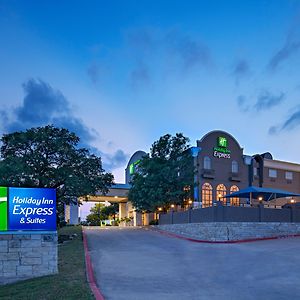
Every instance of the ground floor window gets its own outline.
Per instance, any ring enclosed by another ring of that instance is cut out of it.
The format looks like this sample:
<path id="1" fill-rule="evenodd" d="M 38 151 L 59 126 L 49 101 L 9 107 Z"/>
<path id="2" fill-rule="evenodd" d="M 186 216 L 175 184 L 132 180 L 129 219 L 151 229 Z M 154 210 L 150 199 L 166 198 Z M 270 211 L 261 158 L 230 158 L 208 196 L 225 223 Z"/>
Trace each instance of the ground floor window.
<path id="1" fill-rule="evenodd" d="M 226 188 L 224 184 L 219 184 L 216 189 L 217 200 L 220 201 L 222 201 L 225 206 L 226 204 L 226 198 L 224 198 L 222 197 L 226 195 Z"/>
<path id="2" fill-rule="evenodd" d="M 202 206 L 203 208 L 207 207 L 212 206 L 212 186 L 208 183 L 204 183 L 202 186 Z"/>
<path id="3" fill-rule="evenodd" d="M 238 197 L 232 197 L 234 198 L 230 198 L 230 205 L 233 206 L 238 206 L 240 205 L 240 201 Z M 231 186 L 230 190 L 230 194 L 235 193 L 233 192 L 238 192 L 239 190 L 239 189 L 236 185 L 232 185 L 234 186 Z"/>

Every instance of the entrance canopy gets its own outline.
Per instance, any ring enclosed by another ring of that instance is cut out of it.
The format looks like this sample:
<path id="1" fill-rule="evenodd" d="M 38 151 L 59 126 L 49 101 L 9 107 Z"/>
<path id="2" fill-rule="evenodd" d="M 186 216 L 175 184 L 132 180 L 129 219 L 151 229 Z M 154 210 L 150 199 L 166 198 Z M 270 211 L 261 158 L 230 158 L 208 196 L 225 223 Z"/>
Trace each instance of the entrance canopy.
<path id="1" fill-rule="evenodd" d="M 131 186 L 128 184 L 113 184 L 106 195 L 104 195 L 98 192 L 94 195 L 87 195 L 83 197 L 80 198 L 81 201 L 96 202 L 101 202 L 120 203 L 124 203 L 128 202 L 128 193 Z"/>
<path id="2" fill-rule="evenodd" d="M 300 194 L 294 193 L 288 191 L 276 189 L 251 186 L 236 192 L 229 194 L 226 195 L 222 198 L 231 198 L 235 197 L 244 198 L 257 199 L 265 201 L 269 201 L 274 199 L 288 197 L 300 197 Z"/>

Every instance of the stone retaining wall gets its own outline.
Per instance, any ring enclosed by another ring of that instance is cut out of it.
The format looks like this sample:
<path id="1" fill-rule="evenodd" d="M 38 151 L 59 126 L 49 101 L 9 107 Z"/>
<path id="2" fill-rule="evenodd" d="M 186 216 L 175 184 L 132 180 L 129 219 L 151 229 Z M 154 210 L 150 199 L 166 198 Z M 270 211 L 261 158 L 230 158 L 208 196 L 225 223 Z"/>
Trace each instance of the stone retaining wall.
<path id="1" fill-rule="evenodd" d="M 176 224 L 154 226 L 157 227 L 156 228 L 187 237 L 207 241 L 227 241 L 251 239 L 273 237 L 291 235 L 300 234 L 300 224 L 298 223 L 260 222 L 209 222 L 205 223 Z"/>
<path id="2" fill-rule="evenodd" d="M 0 284 L 4 284 L 25 279 L 58 273 L 58 264 L 57 241 L 57 233 L 52 233 L 40 233 L 20 234 L 12 233 L 0 234 Z"/>

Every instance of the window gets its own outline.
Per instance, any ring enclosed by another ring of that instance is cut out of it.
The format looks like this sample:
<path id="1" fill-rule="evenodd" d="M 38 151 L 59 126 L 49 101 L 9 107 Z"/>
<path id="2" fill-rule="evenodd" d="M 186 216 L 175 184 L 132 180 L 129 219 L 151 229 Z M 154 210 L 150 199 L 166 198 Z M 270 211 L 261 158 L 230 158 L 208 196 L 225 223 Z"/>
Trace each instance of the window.
<path id="1" fill-rule="evenodd" d="M 269 177 L 272 178 L 277 178 L 277 170 L 273 169 L 269 169 Z"/>
<path id="2" fill-rule="evenodd" d="M 258 176 L 258 169 L 259 168 L 255 167 L 253 169 L 253 174 L 254 176 Z"/>
<path id="3" fill-rule="evenodd" d="M 212 186 L 208 183 L 204 183 L 202 186 L 202 206 L 203 208 L 207 207 L 212 206 Z"/>
<path id="4" fill-rule="evenodd" d="M 232 173 L 238 173 L 238 165 L 237 161 L 232 161 Z"/>
<path id="5" fill-rule="evenodd" d="M 221 198 L 226 195 L 226 188 L 224 184 L 219 184 L 216 189 L 217 200 L 220 201 L 222 201 L 225 206 L 226 204 L 226 198 Z"/>
<path id="6" fill-rule="evenodd" d="M 209 157 L 205 156 L 204 159 L 204 169 L 208 169 L 207 170 L 211 169 L 211 159 Z"/>
<path id="7" fill-rule="evenodd" d="M 240 201 L 238 197 L 232 197 L 234 198 L 230 198 L 230 205 L 233 206 L 238 206 L 240 205 Z M 235 193 L 233 192 L 238 192 L 239 190 L 239 189 L 236 185 L 232 185 L 234 186 L 231 186 L 230 190 L 230 194 Z"/>
<path id="8" fill-rule="evenodd" d="M 285 178 L 288 180 L 293 180 L 293 173 L 291 172 L 287 172 L 289 171 L 285 172 Z"/>

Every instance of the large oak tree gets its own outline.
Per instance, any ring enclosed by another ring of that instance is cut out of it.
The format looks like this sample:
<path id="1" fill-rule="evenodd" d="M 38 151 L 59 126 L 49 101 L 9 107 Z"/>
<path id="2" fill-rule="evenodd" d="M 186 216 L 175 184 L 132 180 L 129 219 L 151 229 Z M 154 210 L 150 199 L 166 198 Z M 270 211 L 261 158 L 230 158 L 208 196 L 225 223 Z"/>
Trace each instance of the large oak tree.
<path id="1" fill-rule="evenodd" d="M 23 131 L 4 135 L 1 139 L 0 182 L 0 186 L 27 187 L 37 187 L 56 188 L 58 206 L 62 209 L 63 203 L 75 202 L 78 197 L 94 193 L 99 191 L 105 194 L 113 182 L 113 175 L 109 173 L 105 173 L 102 167 L 101 158 L 91 153 L 87 149 L 78 147 L 79 139 L 76 134 L 68 131 L 67 129 L 59 128 L 49 125 L 49 126 L 33 128 Z"/>
<path id="2" fill-rule="evenodd" d="M 150 153 L 143 158 L 138 165 L 137 170 L 134 174 L 131 182 L 132 186 L 129 192 L 129 199 L 138 210 L 155 211 L 160 206 L 168 207 L 171 204 L 183 204 L 184 200 L 192 197 L 193 185 L 193 172 L 192 158 L 189 151 L 189 139 L 179 132 L 174 136 L 167 134 L 161 137 L 158 141 L 154 142 L 150 150 Z"/>

